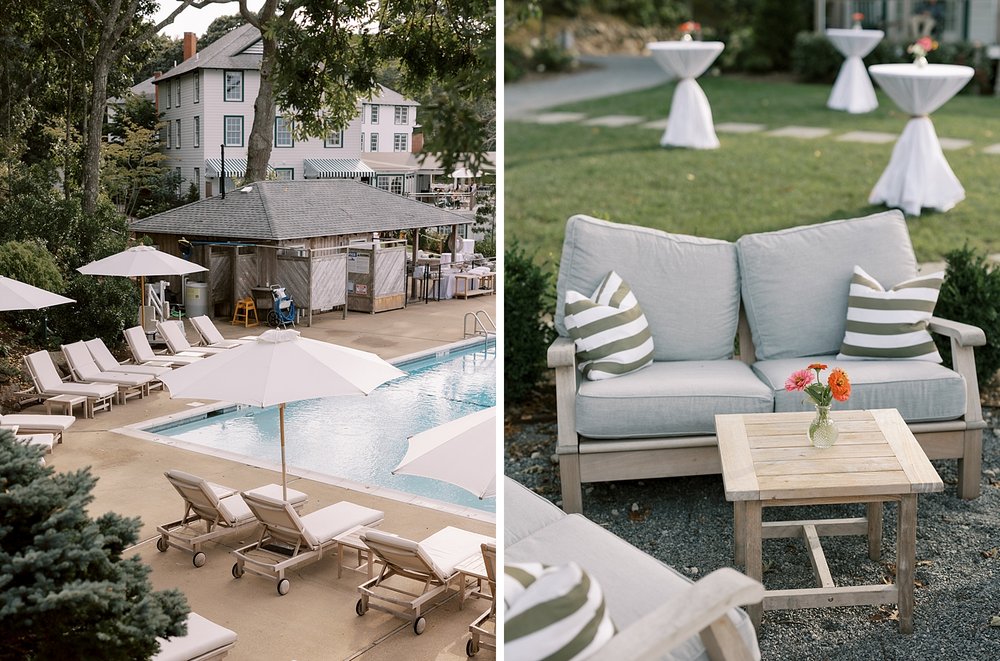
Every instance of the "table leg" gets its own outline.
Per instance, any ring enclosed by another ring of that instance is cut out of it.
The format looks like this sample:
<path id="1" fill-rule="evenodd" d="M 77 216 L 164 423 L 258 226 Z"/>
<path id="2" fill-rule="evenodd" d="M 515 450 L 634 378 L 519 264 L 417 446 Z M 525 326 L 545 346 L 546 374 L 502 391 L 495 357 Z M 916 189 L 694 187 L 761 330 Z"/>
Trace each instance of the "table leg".
<path id="1" fill-rule="evenodd" d="M 874 561 L 878 561 L 880 557 L 883 522 L 883 506 L 881 502 L 866 503 L 866 514 L 868 529 L 867 533 L 869 558 Z"/>
<path id="2" fill-rule="evenodd" d="M 742 533 L 743 537 L 743 551 L 747 576 L 758 581 L 762 581 L 762 505 L 760 501 L 745 501 L 744 505 Z M 759 630 L 761 623 L 763 611 L 763 602 L 747 606 L 747 611 L 755 628 Z"/>
<path id="3" fill-rule="evenodd" d="M 734 541 L 734 559 L 737 566 L 745 566 L 744 542 L 745 508 L 745 501 L 734 501 L 734 519 L 733 523 Z"/>
<path id="4" fill-rule="evenodd" d="M 913 625 L 914 595 L 914 578 L 916 531 L 916 519 L 917 497 L 915 493 L 901 496 L 898 517 L 897 553 L 897 562 L 896 581 L 898 592 L 899 628 L 901 633 L 912 633 Z"/>

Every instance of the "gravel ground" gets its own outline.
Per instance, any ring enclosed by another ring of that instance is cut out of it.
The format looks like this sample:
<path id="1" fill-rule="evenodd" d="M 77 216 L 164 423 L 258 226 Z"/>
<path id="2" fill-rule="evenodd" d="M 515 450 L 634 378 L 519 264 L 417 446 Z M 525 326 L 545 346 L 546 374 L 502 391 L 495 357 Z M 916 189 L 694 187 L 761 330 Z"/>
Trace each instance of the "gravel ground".
<path id="1" fill-rule="evenodd" d="M 1000 658 L 1000 437 L 1000 408 L 984 411 L 991 424 L 984 437 L 983 495 L 975 501 L 963 501 L 956 496 L 956 461 L 933 461 L 945 484 L 945 492 L 919 496 L 914 634 L 902 636 L 897 629 L 894 605 L 765 612 L 759 638 L 763 659 L 975 660 Z M 629 542 L 694 579 L 733 562 L 732 505 L 725 500 L 721 475 L 591 484 L 585 485 L 584 508 L 586 516 Z M 560 503 L 558 468 L 554 462 L 556 422 L 549 402 L 539 401 L 532 411 L 509 411 L 505 427 L 505 473 L 556 503 Z M 894 581 L 896 505 L 885 506 L 882 560 L 869 561 L 864 537 L 825 537 L 822 543 L 836 584 L 855 585 Z M 795 539 L 767 539 L 763 541 L 764 584 L 771 589 L 814 587 L 811 565 L 802 541 Z M 863 505 L 765 509 L 765 520 L 863 516 Z"/>

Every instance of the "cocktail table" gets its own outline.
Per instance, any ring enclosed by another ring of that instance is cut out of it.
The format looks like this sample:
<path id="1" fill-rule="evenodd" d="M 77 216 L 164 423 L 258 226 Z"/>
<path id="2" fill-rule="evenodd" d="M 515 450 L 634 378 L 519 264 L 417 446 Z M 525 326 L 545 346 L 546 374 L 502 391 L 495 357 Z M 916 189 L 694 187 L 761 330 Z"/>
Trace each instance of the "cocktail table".
<path id="1" fill-rule="evenodd" d="M 661 146 L 680 147 L 698 149 L 716 149 L 720 145 L 714 129 L 711 111 L 707 98 L 695 79 L 709 67 L 724 49 L 724 43 L 716 41 L 665 41 L 646 44 L 653 58 L 661 67 L 679 78 L 672 100 L 666 129 L 660 141 Z"/>
<path id="2" fill-rule="evenodd" d="M 814 412 L 719 415 L 715 418 L 726 498 L 734 503 L 735 557 L 750 578 L 762 580 L 762 538 L 802 537 L 805 542 L 819 588 L 768 590 L 762 603 L 747 609 L 756 627 L 760 625 L 763 610 L 774 610 L 895 603 L 898 607 L 900 632 L 911 633 L 913 624 L 917 494 L 943 491 L 943 483 L 896 409 L 881 409 L 862 411 L 834 411 L 832 415 L 841 433 L 834 447 L 822 449 L 812 447 L 805 433 Z M 867 535 L 869 559 L 879 560 L 882 531 L 882 502 L 899 502 L 895 584 L 835 587 L 820 541 L 822 535 Z M 774 506 L 866 503 L 865 517 L 840 519 L 762 522 L 762 508 Z"/>
<path id="3" fill-rule="evenodd" d="M 855 113 L 865 113 L 874 110 L 878 107 L 877 99 L 872 83 L 861 59 L 874 49 L 884 36 L 884 32 L 880 30 L 848 29 L 826 29 L 826 36 L 838 51 L 846 57 L 841 67 L 827 103 L 828 108 Z"/>

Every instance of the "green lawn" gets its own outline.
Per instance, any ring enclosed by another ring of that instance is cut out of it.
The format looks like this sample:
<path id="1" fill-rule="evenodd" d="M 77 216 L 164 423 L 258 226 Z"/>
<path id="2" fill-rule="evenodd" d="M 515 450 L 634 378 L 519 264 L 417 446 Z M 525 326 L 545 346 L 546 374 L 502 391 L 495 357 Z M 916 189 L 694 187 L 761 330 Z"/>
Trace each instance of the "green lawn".
<path id="1" fill-rule="evenodd" d="M 833 128 L 831 136 L 810 140 L 770 137 L 759 134 L 720 134 L 721 149 L 710 151 L 659 148 L 660 130 L 632 126 L 619 128 L 588 127 L 581 124 L 540 125 L 510 121 L 505 125 L 505 242 L 517 241 L 540 261 L 558 262 L 566 218 L 578 213 L 680 233 L 733 240 L 743 234 L 872 213 L 886 208 L 867 204 L 868 194 L 889 161 L 893 143 L 877 145 L 836 141 L 836 135 L 853 130 L 901 133 L 907 118 L 879 91 L 880 109 L 865 115 L 853 115 L 824 108 L 831 87 L 719 77 L 699 80 L 713 108 L 715 122 L 751 122 L 774 128 L 791 125 Z M 907 218 L 918 260 L 934 260 L 967 242 L 975 248 L 1000 253 L 1000 155 L 982 154 L 982 148 L 1000 142 L 1000 99 L 964 95 L 954 98 L 932 116 L 939 137 L 971 139 L 972 147 L 944 153 L 966 191 L 966 199 L 946 214 L 925 210 L 921 216 Z M 651 121 L 667 117 L 674 84 L 655 89 L 559 107 L 591 116 L 622 114 L 642 116 Z"/>

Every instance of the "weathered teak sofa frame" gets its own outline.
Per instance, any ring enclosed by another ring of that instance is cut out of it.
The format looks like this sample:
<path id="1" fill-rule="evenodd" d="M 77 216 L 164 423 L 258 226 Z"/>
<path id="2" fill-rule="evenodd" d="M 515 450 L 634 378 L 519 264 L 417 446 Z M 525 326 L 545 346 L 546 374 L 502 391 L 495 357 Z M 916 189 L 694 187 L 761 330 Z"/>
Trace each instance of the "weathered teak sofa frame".
<path id="1" fill-rule="evenodd" d="M 568 223 L 559 276 L 556 326 L 561 334 L 548 349 L 548 365 L 555 370 L 558 426 L 558 453 L 564 511 L 582 512 L 582 483 L 721 473 L 721 467 L 714 427 L 690 433 L 595 438 L 579 432 L 578 391 L 583 379 L 576 367 L 574 344 L 561 325 L 563 302 L 567 288 L 589 293 L 608 270 L 615 269 L 633 286 L 657 341 L 656 315 L 648 310 L 656 305 L 655 286 L 642 293 L 644 275 L 650 279 L 648 257 L 625 245 L 622 252 L 609 247 L 609 238 L 623 234 L 627 241 L 653 241 L 689 241 L 696 245 L 724 243 L 610 223 L 577 215 Z M 912 421 L 903 416 L 930 459 L 958 459 L 958 494 L 968 500 L 980 495 L 983 421 L 973 348 L 986 344 L 981 328 L 934 317 L 929 331 L 951 338 L 952 369 L 965 383 L 953 382 L 950 390 L 957 407 L 964 393 L 964 412 L 948 419 Z M 897 210 L 872 216 L 744 237 L 751 245 L 757 237 L 772 249 L 767 258 L 786 253 L 782 242 L 793 241 L 805 246 L 817 241 L 823 246 L 824 232 L 834 232 L 834 244 L 855 227 L 859 232 L 857 253 L 842 256 L 848 273 L 857 259 L 868 270 L 863 260 L 897 251 L 916 268 L 904 219 Z M 747 284 L 749 259 L 740 257 L 737 277 L 742 280 L 742 297 L 736 296 L 737 311 L 732 313 L 740 354 L 722 357 L 753 367 L 758 356 L 751 314 L 761 318 L 761 310 L 745 310 L 753 284 Z M 881 400 L 855 402 L 855 396 L 843 408 L 862 408 L 922 406 L 917 397 L 901 394 L 905 402 L 892 402 L 883 391 Z M 845 290 L 841 301 L 821 321 L 831 324 L 846 317 L 846 289 L 851 277 L 841 269 L 831 286 Z M 686 288 L 702 283 L 695 273 L 689 280 L 681 280 L 665 286 Z M 780 357 L 834 356 L 801 349 Z M 687 313 L 699 316 L 698 305 L 711 306 L 711 302 L 694 299 Z M 844 361 L 848 373 L 865 363 L 890 361 Z M 830 331 L 830 337 L 843 336 L 843 322 Z M 888 369 L 910 369 L 900 364 L 924 361 L 895 361 Z M 782 397 L 779 386 L 771 382 L 772 397 Z M 807 319 L 801 332 L 807 335 L 814 332 Z M 894 275 L 885 284 L 891 286 L 905 278 Z M 821 278 L 830 274 L 822 267 L 814 268 Z M 717 357 L 711 356 L 697 365 L 708 365 Z M 745 410 L 716 410 L 720 413 L 749 412 Z M 615 406 L 604 403 L 603 416 Z M 873 238 L 888 234 L 883 245 Z M 774 354 L 775 337 L 767 338 Z M 621 271 L 632 268 L 632 277 Z M 704 322 L 699 328 L 706 329 L 712 325 Z M 817 297 L 837 300 L 835 295 Z M 756 369 L 754 375 L 764 380 Z"/>

